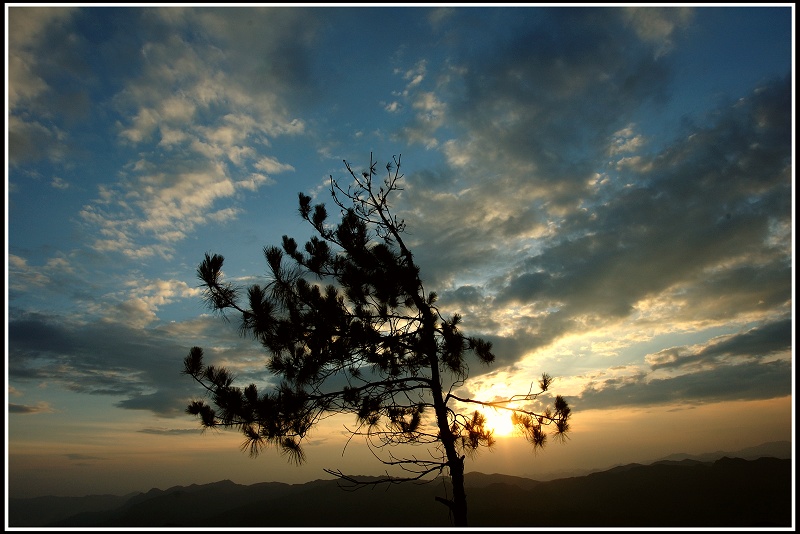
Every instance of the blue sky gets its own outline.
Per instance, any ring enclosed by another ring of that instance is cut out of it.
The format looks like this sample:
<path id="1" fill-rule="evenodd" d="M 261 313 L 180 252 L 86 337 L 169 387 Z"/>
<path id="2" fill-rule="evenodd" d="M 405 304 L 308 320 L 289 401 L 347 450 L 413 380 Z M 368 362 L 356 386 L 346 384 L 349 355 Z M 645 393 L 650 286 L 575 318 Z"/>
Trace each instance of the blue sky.
<path id="1" fill-rule="evenodd" d="M 266 274 L 262 250 L 287 234 L 303 241 L 312 233 L 296 213 L 298 191 L 325 203 L 328 177 L 345 179 L 344 159 L 358 168 L 402 154 L 404 189 L 395 201 L 427 288 L 438 292 L 442 308 L 463 314 L 465 330 L 492 340 L 498 360 L 490 369 L 476 365 L 462 392 L 483 400 L 524 391 L 545 371 L 574 408 L 573 437 L 534 456 L 521 438 L 508 437 L 467 465 L 467 469 L 542 477 L 549 472 L 650 460 L 673 453 L 736 449 L 793 437 L 794 95 L 792 4 L 765 7 L 318 7 L 6 7 L 7 39 L 7 483 L 11 495 L 118 493 L 228 478 L 240 483 L 321 479 L 323 466 L 379 473 L 355 446 L 343 455 L 345 421 L 329 421 L 312 436 L 308 465 L 296 468 L 271 450 L 255 461 L 240 452 L 236 433 L 203 434 L 183 409 L 199 392 L 180 369 L 190 346 L 204 346 L 211 361 L 233 367 L 242 381 L 266 382 L 263 352 L 203 307 L 194 270 L 206 251 L 225 255 L 227 277 L 248 285 Z"/>

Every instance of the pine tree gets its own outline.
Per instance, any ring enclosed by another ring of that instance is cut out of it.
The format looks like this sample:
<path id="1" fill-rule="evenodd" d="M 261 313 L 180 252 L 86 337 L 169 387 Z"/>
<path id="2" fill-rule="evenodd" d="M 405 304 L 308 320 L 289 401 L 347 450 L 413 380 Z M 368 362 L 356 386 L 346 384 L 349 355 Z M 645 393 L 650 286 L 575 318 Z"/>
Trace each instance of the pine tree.
<path id="1" fill-rule="evenodd" d="M 392 214 L 388 198 L 401 188 L 400 156 L 387 163 L 385 180 L 377 178 L 377 165 L 370 156 L 369 168 L 359 174 L 345 161 L 352 183 L 345 188 L 330 177 L 330 195 L 340 209 L 341 221 L 332 227 L 324 204 L 313 205 L 311 197 L 299 192 L 299 214 L 317 233 L 301 249 L 295 240 L 284 235 L 281 246 L 264 247 L 264 254 L 271 278 L 264 286 L 237 287 L 223 279 L 223 255 L 207 254 L 197 270 L 207 305 L 227 318 L 228 312 L 240 318 L 240 331 L 261 343 L 268 353 L 267 369 L 281 381 L 272 391 L 260 392 L 254 384 L 237 388 L 228 369 L 204 364 L 202 348 L 193 347 L 184 361 L 184 371 L 204 387 L 211 401 L 192 400 L 186 412 L 198 416 L 204 427 L 238 428 L 246 438 L 241 448 L 256 457 L 264 446 L 273 445 L 298 464 L 304 460 L 303 440 L 320 418 L 339 413 L 354 414 L 357 425 L 351 432 L 381 449 L 405 443 L 430 447 L 431 459 L 397 456 L 392 452 L 379 457 L 383 463 L 401 469 L 404 476 L 388 476 L 369 484 L 405 482 L 448 470 L 453 490 L 452 498 L 436 498 L 449 507 L 455 526 L 467 526 L 467 503 L 464 485 L 464 458 L 494 443 L 493 433 L 480 410 L 460 412 L 456 406 L 473 405 L 509 411 L 513 421 L 535 448 L 544 447 L 549 425 L 555 437 L 564 438 L 569 428 L 570 406 L 558 395 L 551 406 L 533 412 L 533 401 L 550 387 L 552 379 L 545 373 L 538 382 L 539 390 L 492 403 L 456 396 L 453 391 L 468 379 L 467 352 L 488 366 L 495 359 L 490 342 L 460 332 L 461 315 L 441 316 L 435 292 L 424 290 L 419 268 L 403 239 L 405 222 Z M 325 470 L 343 480 L 362 483 L 337 470 Z"/>

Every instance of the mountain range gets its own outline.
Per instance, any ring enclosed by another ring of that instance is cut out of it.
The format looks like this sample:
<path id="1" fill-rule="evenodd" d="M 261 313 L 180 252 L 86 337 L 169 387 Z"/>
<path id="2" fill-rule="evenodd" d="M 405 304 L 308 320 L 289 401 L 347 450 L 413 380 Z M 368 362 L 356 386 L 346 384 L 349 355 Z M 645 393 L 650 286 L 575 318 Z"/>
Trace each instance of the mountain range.
<path id="1" fill-rule="evenodd" d="M 775 442 L 749 449 L 695 456 L 678 453 L 649 464 L 619 465 L 603 471 L 546 481 L 508 475 L 471 472 L 466 475 L 470 526 L 505 527 L 793 527 L 793 480 L 790 442 Z M 452 525 L 446 508 L 434 499 L 452 495 L 448 478 L 439 478 L 429 482 L 347 488 L 338 480 L 318 480 L 301 484 L 269 482 L 243 486 L 227 480 L 209 484 L 173 487 L 120 496 L 8 498 L 9 527 L 447 527 Z M 375 478 L 360 477 L 366 482 Z"/>

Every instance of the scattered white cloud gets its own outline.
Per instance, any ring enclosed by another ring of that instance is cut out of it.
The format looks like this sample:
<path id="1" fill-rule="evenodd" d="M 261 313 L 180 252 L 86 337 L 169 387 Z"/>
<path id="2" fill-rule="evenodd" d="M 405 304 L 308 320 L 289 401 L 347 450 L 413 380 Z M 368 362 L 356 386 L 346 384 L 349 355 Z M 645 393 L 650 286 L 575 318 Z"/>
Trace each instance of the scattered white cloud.
<path id="1" fill-rule="evenodd" d="M 398 101 L 393 101 L 387 104 L 384 104 L 384 108 L 387 112 L 392 113 L 396 113 L 400 111 L 401 109 L 401 105 Z"/>
<path id="2" fill-rule="evenodd" d="M 78 10 L 73 7 L 12 6 L 8 8 L 7 15 L 8 40 L 10 44 L 8 60 L 8 76 L 15 83 L 8 85 L 8 104 L 11 112 L 15 113 L 20 105 L 29 105 L 49 90 L 49 86 L 36 72 L 42 57 L 38 53 L 38 45 L 44 37 L 56 27 L 64 26 Z"/>
<path id="3" fill-rule="evenodd" d="M 281 163 L 273 157 L 263 157 L 254 164 L 256 168 L 270 174 L 276 174 L 288 171 L 295 171 L 294 167 L 288 164 Z"/>
<path id="4" fill-rule="evenodd" d="M 9 163 L 13 165 L 19 165 L 44 158 L 54 161 L 62 161 L 66 149 L 63 144 L 65 135 L 56 126 L 44 124 L 36 120 L 25 120 L 15 115 L 9 115 L 8 120 Z"/>
<path id="5" fill-rule="evenodd" d="M 433 27 L 437 29 L 446 21 L 451 18 L 456 14 L 456 9 L 451 7 L 440 7 L 431 10 L 428 16 L 428 20 Z"/>
<path id="6" fill-rule="evenodd" d="M 672 38 L 675 31 L 685 28 L 692 20 L 694 15 L 694 9 L 690 7 L 625 7 L 624 12 L 628 24 L 633 27 L 639 38 L 645 41 L 656 45 L 656 57 L 669 53 L 673 47 L 673 42 Z"/>
<path id="7" fill-rule="evenodd" d="M 59 177 L 53 177 L 52 181 L 51 182 L 51 186 L 56 189 L 63 190 L 67 189 L 71 186 L 68 182 L 63 179 Z"/>
<path id="8" fill-rule="evenodd" d="M 11 253 L 8 253 L 8 269 L 9 289 L 17 291 L 34 291 L 39 288 L 49 285 L 50 281 L 46 268 L 38 268 L 29 266 L 26 259 Z"/>
<path id="9" fill-rule="evenodd" d="M 627 127 L 614 133 L 611 144 L 608 149 L 608 153 L 613 156 L 618 154 L 635 152 L 645 146 L 647 142 L 645 138 L 641 135 L 636 133 L 633 124 Z"/>
<path id="10" fill-rule="evenodd" d="M 108 321 L 123 324 L 129 327 L 142 329 L 160 321 L 157 313 L 160 308 L 181 299 L 189 299 L 200 300 L 201 290 L 196 287 L 189 287 L 184 281 L 158 279 L 149 281 L 129 280 L 127 285 L 133 286 L 118 297 L 110 294 L 106 300 L 113 303 L 101 312 L 104 321 Z"/>

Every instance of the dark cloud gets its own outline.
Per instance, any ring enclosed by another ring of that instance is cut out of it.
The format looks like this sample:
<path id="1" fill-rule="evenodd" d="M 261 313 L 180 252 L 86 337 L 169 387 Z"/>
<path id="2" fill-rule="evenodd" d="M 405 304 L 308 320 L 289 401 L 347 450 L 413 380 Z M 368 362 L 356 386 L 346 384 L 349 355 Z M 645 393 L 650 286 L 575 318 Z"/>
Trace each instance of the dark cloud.
<path id="1" fill-rule="evenodd" d="M 185 408 L 186 398 L 180 399 L 184 402 L 175 407 L 175 393 L 170 389 L 160 389 L 156 393 L 140 393 L 115 403 L 115 406 L 123 409 L 148 410 L 158 414 L 164 413 L 167 406 L 172 407 L 167 411 L 174 416 L 175 413 L 174 408 Z M 185 388 L 180 389 L 185 390 Z"/>
<path id="2" fill-rule="evenodd" d="M 30 380 L 38 382 L 53 382 L 68 390 L 81 393 L 126 398 L 118 404 L 125 408 L 148 409 L 160 415 L 175 415 L 181 412 L 192 393 L 190 380 L 180 381 L 182 361 L 190 346 L 182 346 L 156 330 L 142 330 L 111 323 L 76 324 L 63 317 L 29 314 L 8 321 L 9 341 L 8 370 L 10 380 Z"/>
<path id="3" fill-rule="evenodd" d="M 714 364 L 718 361 L 736 357 L 744 357 L 752 359 L 762 359 L 777 354 L 790 352 L 792 347 L 792 320 L 788 318 L 784 320 L 766 324 L 736 335 L 727 336 L 721 340 L 713 340 L 700 349 L 693 350 L 687 347 L 675 347 L 664 350 L 648 358 L 652 369 L 671 368 L 677 368 L 705 363 Z"/>
<path id="4" fill-rule="evenodd" d="M 23 345 L 27 350 L 44 353 L 62 350 L 68 352 L 74 349 L 74 341 L 66 328 L 54 317 L 34 312 L 29 313 L 22 313 L 22 318 L 16 319 L 9 322 L 9 328 L 8 337 L 10 345 L 18 346 Z"/>
<path id="5" fill-rule="evenodd" d="M 533 24 L 527 32 L 518 32 L 507 38 L 500 37 L 495 46 L 485 46 L 473 56 L 461 58 L 468 71 L 463 90 L 449 102 L 455 118 L 475 139 L 474 145 L 481 159 L 496 166 L 499 172 L 522 161 L 532 164 L 537 180 L 557 187 L 551 188 L 550 202 L 571 204 L 582 191 L 598 160 L 602 158 L 606 137 L 627 124 L 634 112 L 647 103 L 666 100 L 672 76 L 670 63 L 655 58 L 652 46 L 641 42 L 632 31 L 623 25 L 619 12 L 600 9 L 549 10 L 540 24 Z"/>
<path id="6" fill-rule="evenodd" d="M 153 328 L 140 328 L 104 321 L 80 323 L 59 316 L 19 312 L 8 322 L 9 340 L 8 370 L 10 380 L 54 383 L 67 390 L 88 395 L 111 397 L 110 403 L 119 408 L 150 411 L 164 417 L 182 416 L 189 400 L 203 396 L 203 390 L 188 377 L 182 374 L 183 361 L 191 346 L 213 339 L 209 344 L 226 347 L 220 351 L 206 346 L 206 363 L 229 365 L 241 384 L 266 384 L 270 378 L 264 368 L 266 355 L 257 343 L 239 336 L 236 326 L 219 318 L 200 322 L 182 333 L 169 325 Z M 22 413 L 22 406 L 16 412 Z"/>
<path id="7" fill-rule="evenodd" d="M 147 434 L 158 435 L 176 435 L 197 434 L 202 431 L 198 428 L 184 429 L 171 429 L 149 428 L 139 429 L 138 432 Z"/>
<path id="8" fill-rule="evenodd" d="M 770 355 L 776 352 L 789 351 L 792 346 L 792 320 L 788 318 L 782 321 L 772 323 L 752 329 L 744 333 L 730 337 L 725 340 L 705 348 L 702 352 L 705 356 L 714 357 L 724 355 L 744 355 L 754 357 L 761 357 Z"/>
<path id="9" fill-rule="evenodd" d="M 62 161 L 77 154 L 85 155 L 81 143 L 68 134 L 69 127 L 92 120 L 91 112 L 98 112 L 97 106 L 91 106 L 91 94 L 97 88 L 90 59 L 94 54 L 81 33 L 75 32 L 73 24 L 81 20 L 81 10 L 49 7 L 50 13 L 24 8 L 11 8 L 9 17 L 17 28 L 10 36 L 9 43 L 12 60 L 12 74 L 18 92 L 9 102 L 9 161 L 15 165 L 23 165 L 45 158 L 55 161 Z M 126 69 L 132 68 L 132 62 L 120 62 L 118 57 L 116 65 L 125 64 Z M 41 38 L 33 39 L 31 33 Z"/>
<path id="10" fill-rule="evenodd" d="M 792 395 L 792 363 L 786 359 L 764 363 L 747 363 L 739 365 L 722 366 L 714 369 L 674 377 L 645 380 L 644 374 L 629 378 L 606 382 L 601 388 L 591 384 L 577 397 L 568 398 L 572 406 L 578 409 L 602 409 L 646 406 L 671 403 L 690 404 L 719 402 L 726 401 L 770 399 Z"/>
<path id="11" fill-rule="evenodd" d="M 610 138 L 650 103 L 667 101 L 674 66 L 666 58 L 656 58 L 657 43 L 642 42 L 619 10 L 523 10 L 508 18 L 509 31 L 487 36 L 481 47 L 458 52 L 437 93 L 447 105 L 447 125 L 458 134 L 442 148 L 452 164 L 450 168 L 407 176 L 410 185 L 403 198 L 422 217 L 408 217 L 410 227 L 420 236 L 416 253 L 436 259 L 425 264 L 424 272 L 434 281 L 446 281 L 453 271 L 485 268 L 499 261 L 515 261 L 504 247 L 519 236 L 546 235 L 556 229 L 562 237 L 570 235 L 556 226 L 565 213 L 574 214 L 594 192 L 590 184 L 597 172 L 604 171 Z M 451 196 L 430 195 L 430 188 L 449 183 Z"/>
<path id="12" fill-rule="evenodd" d="M 8 129 L 9 163 L 16 165 L 21 165 L 47 157 L 51 159 L 59 159 L 64 147 L 58 142 L 59 132 L 49 125 L 44 125 L 38 122 L 26 122 L 10 116 Z"/>
<path id="13" fill-rule="evenodd" d="M 302 8 L 292 9 L 265 7 L 243 10 L 213 7 L 180 11 L 187 23 L 198 22 L 207 33 L 203 36 L 229 56 L 240 60 L 226 64 L 232 71 L 235 80 L 248 88 L 248 92 L 278 93 L 284 98 L 293 99 L 303 96 L 307 98 L 311 89 L 316 83 L 311 74 L 310 46 L 314 43 L 321 20 L 312 10 Z"/>
<path id="14" fill-rule="evenodd" d="M 512 279 L 503 289 L 499 296 L 498 300 L 500 304 L 511 302 L 526 302 L 534 300 L 538 300 L 545 295 L 555 295 L 558 291 L 557 279 L 561 276 L 542 271 L 524 273 Z M 570 243 L 566 246 L 571 246 L 574 244 Z"/>
<path id="15" fill-rule="evenodd" d="M 72 453 L 70 454 L 64 454 L 69 459 L 75 461 L 86 461 L 105 460 L 106 458 L 83 454 L 77 453 Z"/>
<path id="16" fill-rule="evenodd" d="M 48 413 L 52 413 L 54 410 L 46 403 L 41 403 L 34 406 L 17 404 L 13 403 L 7 403 L 7 409 L 8 413 L 19 414 L 27 414 Z"/>
<path id="17" fill-rule="evenodd" d="M 440 298 L 452 304 L 456 304 L 460 306 L 464 306 L 479 305 L 484 299 L 483 291 L 479 288 L 471 285 L 463 285 L 452 291 L 444 291 L 440 294 Z"/>
<path id="18" fill-rule="evenodd" d="M 564 219 L 561 230 L 539 254 L 521 260 L 497 293 L 497 304 L 544 302 L 561 303 L 559 314 L 566 320 L 584 314 L 611 318 L 628 316 L 637 302 L 680 285 L 686 289 L 684 319 L 701 316 L 718 318 L 785 305 L 790 299 L 790 261 L 783 237 L 791 221 L 791 184 L 786 173 L 790 160 L 790 137 L 785 118 L 776 118 L 786 107 L 789 82 L 786 78 L 761 90 L 734 107 L 721 111 L 716 123 L 692 133 L 649 161 L 651 171 L 640 173 L 632 187 L 623 187 L 613 199 L 588 206 L 590 213 L 574 212 Z"/>

